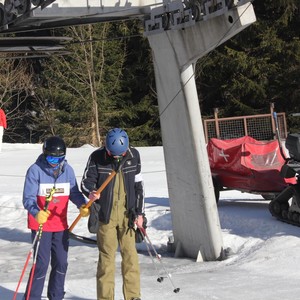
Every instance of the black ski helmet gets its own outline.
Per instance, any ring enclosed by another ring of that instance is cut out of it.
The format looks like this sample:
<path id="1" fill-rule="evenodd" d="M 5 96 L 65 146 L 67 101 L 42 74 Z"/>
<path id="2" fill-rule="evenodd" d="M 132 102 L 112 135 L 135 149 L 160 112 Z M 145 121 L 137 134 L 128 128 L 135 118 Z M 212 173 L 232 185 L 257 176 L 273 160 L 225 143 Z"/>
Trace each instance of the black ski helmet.
<path id="1" fill-rule="evenodd" d="M 57 136 L 53 136 L 46 139 L 43 145 L 43 154 L 46 156 L 53 156 L 58 157 L 67 155 L 66 154 L 66 147 L 65 143 L 63 139 Z"/>
<path id="2" fill-rule="evenodd" d="M 129 144 L 129 139 L 127 133 L 122 129 L 118 128 L 114 128 L 110 130 L 109 130 L 106 136 L 106 149 L 110 152 L 112 156 L 119 156 L 126 152 L 128 150 Z"/>

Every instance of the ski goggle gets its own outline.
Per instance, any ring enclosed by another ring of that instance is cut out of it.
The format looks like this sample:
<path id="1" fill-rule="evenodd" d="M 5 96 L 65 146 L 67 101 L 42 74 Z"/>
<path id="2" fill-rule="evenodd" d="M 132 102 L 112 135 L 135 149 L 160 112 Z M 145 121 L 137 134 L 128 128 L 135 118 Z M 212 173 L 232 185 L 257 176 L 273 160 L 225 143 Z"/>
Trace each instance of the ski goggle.
<path id="1" fill-rule="evenodd" d="M 126 156 L 126 152 L 125 152 L 120 155 L 114 155 L 107 149 L 106 149 L 109 156 L 114 157 L 112 158 L 118 159 L 122 158 Z"/>
<path id="2" fill-rule="evenodd" d="M 54 165 L 60 164 L 65 158 L 65 156 L 52 156 L 48 155 L 47 157 L 46 155 L 46 159 L 49 164 Z"/>

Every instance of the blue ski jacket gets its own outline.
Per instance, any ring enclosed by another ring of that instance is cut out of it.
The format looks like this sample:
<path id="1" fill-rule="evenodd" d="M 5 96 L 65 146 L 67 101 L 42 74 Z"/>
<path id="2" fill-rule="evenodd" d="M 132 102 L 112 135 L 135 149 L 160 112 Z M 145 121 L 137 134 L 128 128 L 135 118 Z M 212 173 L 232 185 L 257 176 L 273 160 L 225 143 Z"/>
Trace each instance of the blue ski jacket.
<path id="1" fill-rule="evenodd" d="M 43 231 L 49 231 L 54 232 L 66 230 L 68 227 L 67 216 L 68 203 L 70 199 L 78 208 L 87 203 L 83 195 L 79 190 L 73 168 L 64 160 L 55 174 L 54 168 L 49 165 L 42 153 L 33 165 L 31 165 L 27 171 L 24 185 L 23 196 L 23 204 L 28 213 L 28 228 L 35 230 L 39 229 L 39 225 L 34 218 L 39 211 L 45 208 L 46 198 L 54 187 L 55 189 L 52 199 L 49 203 L 48 210 L 50 211 L 50 215 L 47 221 L 43 226 Z"/>

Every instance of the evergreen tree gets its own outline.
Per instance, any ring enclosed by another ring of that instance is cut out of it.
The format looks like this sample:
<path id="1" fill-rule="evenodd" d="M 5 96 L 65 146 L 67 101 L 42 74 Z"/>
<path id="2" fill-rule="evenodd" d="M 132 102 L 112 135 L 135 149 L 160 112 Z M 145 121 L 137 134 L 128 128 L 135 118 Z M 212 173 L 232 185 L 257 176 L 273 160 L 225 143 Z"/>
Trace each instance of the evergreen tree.
<path id="1" fill-rule="evenodd" d="M 44 124 L 41 124 L 40 128 L 46 127 L 51 128 L 50 134 L 58 134 L 64 137 L 69 146 L 77 146 L 86 143 L 90 143 L 98 146 L 102 143 L 99 133 L 103 132 L 107 125 L 109 118 L 113 118 L 116 113 L 118 100 L 116 96 L 120 88 L 120 76 L 126 53 L 123 45 L 116 40 L 111 39 L 116 30 L 121 30 L 112 23 L 102 23 L 100 24 L 72 27 L 66 30 L 65 34 L 73 38 L 73 41 L 68 48 L 71 54 L 63 57 L 55 57 L 44 62 L 43 66 L 44 70 L 42 80 L 44 84 L 37 91 L 38 97 L 44 99 L 44 103 L 48 103 L 45 108 L 48 111 L 53 115 L 51 121 L 53 125 L 49 126 L 48 119 L 44 119 Z"/>
<path id="2" fill-rule="evenodd" d="M 73 42 L 69 45 L 70 55 L 62 57 L 56 57 L 43 62 L 42 84 L 36 91 L 36 111 L 40 112 L 37 117 L 42 119 L 39 124 L 40 135 L 57 134 L 62 135 L 69 145 L 76 146 L 86 143 L 90 143 L 97 146 L 101 145 L 100 137 L 96 137 L 97 133 L 105 134 L 110 127 L 121 127 L 127 130 L 133 145 L 151 145 L 160 144 L 160 136 L 159 123 L 154 121 L 158 119 L 158 112 L 154 90 L 154 78 L 149 45 L 146 39 L 142 37 L 140 22 L 134 21 L 125 23 L 105 23 L 75 27 L 66 30 L 64 34 L 73 38 Z"/>
<path id="3" fill-rule="evenodd" d="M 2 61 L 0 80 L 1 105 L 9 112 L 9 123 L 12 131 L 8 130 L 5 138 L 17 142 L 37 142 L 52 134 L 58 134 L 66 139 L 68 146 L 80 146 L 86 143 L 101 145 L 102 136 L 109 128 L 118 126 L 126 129 L 134 146 L 151 145 L 160 145 L 161 141 L 154 75 L 150 49 L 139 20 L 132 20 L 124 22 L 100 23 L 56 30 L 51 33 L 60 36 L 70 36 L 73 40 L 67 44 L 70 55 L 48 59 L 37 59 L 27 60 L 26 64 L 19 64 L 17 60 L 9 66 Z M 255 23 L 198 61 L 196 68 L 197 86 L 202 113 L 206 116 L 212 115 L 214 107 L 219 107 L 219 117 L 246 115 L 269 112 L 269 103 L 274 101 L 277 112 L 284 111 L 289 115 L 300 112 L 300 84 L 300 0 L 266 0 L 253 3 L 257 19 Z M 289 127 L 291 131 L 300 131 L 300 117 L 289 117 Z M 9 77 L 16 70 L 24 69 L 19 76 Z M 6 89 L 4 82 L 12 83 L 10 88 Z M 27 85 L 20 86 L 26 78 Z M 35 82 L 31 79 L 35 73 Z"/>
<path id="4" fill-rule="evenodd" d="M 221 116 L 250 115 L 269 111 L 269 102 L 275 102 L 276 110 L 289 112 L 300 109 L 299 105 L 300 51 L 299 31 L 300 27 L 299 19 L 300 3 L 296 0 L 279 0 L 273 1 L 254 2 L 254 7 L 258 21 L 244 31 L 200 60 L 197 66 L 198 86 L 202 110 L 206 115 L 211 115 L 214 107 L 218 107 Z"/>
<path id="5" fill-rule="evenodd" d="M 147 39 L 142 36 L 143 29 L 139 21 L 130 21 L 128 25 L 131 37 L 127 41 L 127 53 L 126 60 L 124 64 L 123 74 L 122 89 L 119 95 L 122 106 L 119 116 L 111 125 L 124 127 L 128 132 L 131 142 L 134 146 L 161 145 L 161 141 L 159 115 L 157 100 L 157 95 L 155 91 L 155 83 L 154 70 L 152 61 L 151 50 Z"/>

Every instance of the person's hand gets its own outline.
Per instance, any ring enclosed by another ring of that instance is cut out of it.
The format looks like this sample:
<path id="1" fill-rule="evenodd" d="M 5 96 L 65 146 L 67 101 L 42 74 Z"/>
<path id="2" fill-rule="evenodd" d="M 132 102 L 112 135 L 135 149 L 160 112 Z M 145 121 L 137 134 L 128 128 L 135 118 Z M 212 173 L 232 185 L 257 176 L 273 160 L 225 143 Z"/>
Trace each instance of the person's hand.
<path id="1" fill-rule="evenodd" d="M 43 224 L 47 222 L 45 221 L 47 221 L 49 216 L 50 216 L 50 211 L 46 210 L 48 211 L 41 210 L 36 214 L 35 218 L 36 220 L 39 224 Z"/>
<path id="2" fill-rule="evenodd" d="M 95 191 L 91 191 L 93 192 L 90 192 L 89 196 L 89 200 L 90 200 L 94 201 L 99 199 L 100 198 L 100 194 L 99 194 Z"/>
<path id="3" fill-rule="evenodd" d="M 85 217 L 89 216 L 90 212 L 88 207 L 87 209 L 85 204 L 84 204 L 80 207 L 79 212 L 80 210 L 80 215 L 81 217 Z"/>
<path id="4" fill-rule="evenodd" d="M 143 228 L 143 220 L 144 222 L 143 217 L 142 215 L 138 215 L 135 221 L 135 225 L 136 224 L 138 228 Z"/>

